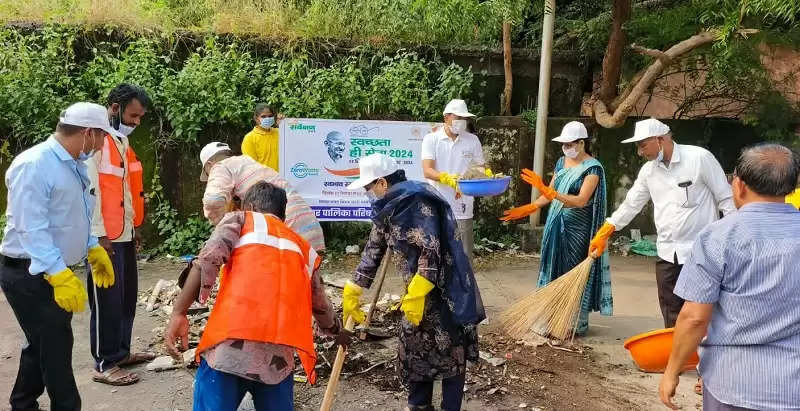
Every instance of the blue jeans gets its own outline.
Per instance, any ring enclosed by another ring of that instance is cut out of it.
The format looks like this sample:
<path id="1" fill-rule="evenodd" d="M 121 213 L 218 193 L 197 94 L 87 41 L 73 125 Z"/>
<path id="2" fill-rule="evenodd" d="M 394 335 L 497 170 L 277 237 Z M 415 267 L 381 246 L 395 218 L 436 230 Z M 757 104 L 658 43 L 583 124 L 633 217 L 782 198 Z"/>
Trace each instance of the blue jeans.
<path id="1" fill-rule="evenodd" d="M 294 410 L 293 401 L 293 375 L 289 376 L 279 384 L 271 385 L 257 382 L 215 370 L 209 366 L 203 358 L 196 374 L 195 382 L 193 411 L 236 411 L 247 392 L 252 394 L 256 411 L 290 411 Z"/>

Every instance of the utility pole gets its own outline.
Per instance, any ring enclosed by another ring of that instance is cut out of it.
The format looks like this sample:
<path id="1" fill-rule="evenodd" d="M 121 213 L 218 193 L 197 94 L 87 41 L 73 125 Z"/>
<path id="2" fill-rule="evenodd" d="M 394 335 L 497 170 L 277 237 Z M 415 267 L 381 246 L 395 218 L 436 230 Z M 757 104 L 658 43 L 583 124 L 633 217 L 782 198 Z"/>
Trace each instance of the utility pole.
<path id="1" fill-rule="evenodd" d="M 542 44 L 540 54 L 540 65 L 539 82 L 537 102 L 537 117 L 535 135 L 534 158 L 533 168 L 536 173 L 544 178 L 544 164 L 547 129 L 548 109 L 551 74 L 551 66 L 553 42 L 555 4 L 555 0 L 544 0 L 545 3 L 544 12 L 542 38 Z M 530 216 L 530 223 L 532 227 L 538 225 L 539 221 L 539 212 L 538 210 Z M 531 202 L 535 201 L 541 195 L 536 189 L 532 187 Z"/>

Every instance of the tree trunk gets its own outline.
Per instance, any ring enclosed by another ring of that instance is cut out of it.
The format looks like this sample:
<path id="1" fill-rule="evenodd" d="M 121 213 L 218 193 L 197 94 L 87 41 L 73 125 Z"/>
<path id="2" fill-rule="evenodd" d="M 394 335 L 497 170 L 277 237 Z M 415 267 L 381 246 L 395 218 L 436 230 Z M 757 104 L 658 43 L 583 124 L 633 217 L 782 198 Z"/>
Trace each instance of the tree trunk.
<path id="1" fill-rule="evenodd" d="M 609 38 L 602 65 L 602 79 L 598 95 L 599 99 L 607 104 L 611 104 L 612 100 L 616 97 L 621 73 L 622 60 L 624 49 L 626 45 L 626 36 L 623 30 L 623 25 L 630 19 L 631 13 L 631 0 L 614 0 L 613 4 L 611 33 Z"/>
<path id="2" fill-rule="evenodd" d="M 655 57 L 656 59 L 650 66 L 636 74 L 630 85 L 623 94 L 614 103 L 618 102 L 618 106 L 610 111 L 607 103 L 598 98 L 593 105 L 594 116 L 598 124 L 606 128 L 613 128 L 622 126 L 640 98 L 651 87 L 666 68 L 686 54 L 700 47 L 710 44 L 715 40 L 716 36 L 713 32 L 707 31 L 691 37 L 671 47 L 664 52 L 633 46 L 637 52 Z"/>
<path id="3" fill-rule="evenodd" d="M 503 23 L 503 51 L 504 61 L 505 85 L 503 95 L 503 100 L 501 106 L 501 115 L 511 115 L 511 102 L 513 86 L 512 73 L 511 36 L 511 23 L 507 21 Z"/>

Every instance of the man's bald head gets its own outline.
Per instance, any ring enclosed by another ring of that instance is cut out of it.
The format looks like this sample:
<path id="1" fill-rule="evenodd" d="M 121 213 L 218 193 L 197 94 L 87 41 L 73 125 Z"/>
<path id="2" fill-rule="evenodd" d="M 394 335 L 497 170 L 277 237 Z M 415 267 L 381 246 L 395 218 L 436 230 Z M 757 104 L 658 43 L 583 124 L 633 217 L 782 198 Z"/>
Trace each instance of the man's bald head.
<path id="1" fill-rule="evenodd" d="M 800 155 L 788 148 L 779 144 L 765 143 L 744 149 L 738 160 L 734 173 L 751 190 L 757 194 L 768 197 L 783 197 L 796 190 L 800 173 Z"/>

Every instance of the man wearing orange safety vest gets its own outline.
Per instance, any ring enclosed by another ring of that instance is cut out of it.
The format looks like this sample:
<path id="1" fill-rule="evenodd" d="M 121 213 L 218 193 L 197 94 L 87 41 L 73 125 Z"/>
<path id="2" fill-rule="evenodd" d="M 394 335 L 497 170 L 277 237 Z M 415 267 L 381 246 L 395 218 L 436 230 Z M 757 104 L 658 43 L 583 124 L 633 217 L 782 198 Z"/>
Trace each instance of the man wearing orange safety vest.
<path id="1" fill-rule="evenodd" d="M 194 411 L 236 410 L 245 394 L 250 391 L 257 410 L 293 410 L 294 354 L 298 355 L 309 381 L 314 384 L 316 358 L 312 326 L 312 315 L 323 333 L 346 345 L 349 341 L 349 333 L 343 330 L 326 294 L 318 270 L 321 260 L 310 244 L 284 223 L 287 198 L 285 190 L 266 182 L 258 182 L 245 193 L 240 211 L 227 213 L 216 226 L 191 268 L 173 309 L 165 338 L 166 350 L 178 360 L 182 357 L 177 344 L 179 338 L 182 351 L 188 348 L 188 310 L 194 300 L 205 303 L 217 279 L 220 266 L 226 264 L 216 301 L 196 351 L 200 366 L 196 374 L 194 400 Z"/>
<path id="2" fill-rule="evenodd" d="M 153 354 L 131 352 L 132 331 L 138 294 L 138 277 L 136 249 L 140 240 L 136 228 L 142 225 L 145 215 L 142 165 L 130 145 L 128 137 L 140 122 L 150 104 L 150 99 L 144 90 L 136 86 L 123 83 L 111 90 L 107 99 L 109 119 L 112 127 L 118 131 L 119 136 L 106 135 L 103 149 L 87 162 L 88 172 L 97 201 L 92 220 L 92 234 L 97 237 L 100 245 L 106 249 L 112 261 L 116 279 L 114 286 L 104 289 L 95 287 L 90 274 L 87 283 L 91 311 L 90 332 L 91 353 L 95 361 L 93 381 L 110 385 L 129 385 L 138 382 L 140 377 L 121 368 L 153 359 Z"/>

